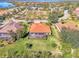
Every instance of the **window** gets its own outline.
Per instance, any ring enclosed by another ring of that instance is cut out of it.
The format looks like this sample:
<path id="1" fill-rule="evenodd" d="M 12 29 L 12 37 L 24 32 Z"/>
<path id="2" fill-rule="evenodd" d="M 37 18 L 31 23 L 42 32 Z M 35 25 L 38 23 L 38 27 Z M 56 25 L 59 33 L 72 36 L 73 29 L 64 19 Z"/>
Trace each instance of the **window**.
<path id="1" fill-rule="evenodd" d="M 43 35 L 45 33 L 40 33 L 38 34 Z"/>
<path id="2" fill-rule="evenodd" d="M 37 35 L 39 33 L 34 33 Z"/>
<path id="3" fill-rule="evenodd" d="M 33 34 L 32 32 L 31 34 Z"/>

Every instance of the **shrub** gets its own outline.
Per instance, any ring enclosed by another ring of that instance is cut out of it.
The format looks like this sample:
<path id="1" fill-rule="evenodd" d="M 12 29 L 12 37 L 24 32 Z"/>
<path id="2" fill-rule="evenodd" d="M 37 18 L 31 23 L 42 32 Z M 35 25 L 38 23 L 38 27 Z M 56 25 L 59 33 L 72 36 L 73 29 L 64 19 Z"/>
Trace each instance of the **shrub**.
<path id="1" fill-rule="evenodd" d="M 52 43 L 52 47 L 56 48 L 55 47 L 58 45 L 56 43 Z"/>
<path id="2" fill-rule="evenodd" d="M 28 43 L 26 43 L 26 48 L 30 48 L 31 49 L 33 45 L 34 44 Z"/>
<path id="3" fill-rule="evenodd" d="M 4 44 L 0 44 L 0 47 L 4 47 Z"/>

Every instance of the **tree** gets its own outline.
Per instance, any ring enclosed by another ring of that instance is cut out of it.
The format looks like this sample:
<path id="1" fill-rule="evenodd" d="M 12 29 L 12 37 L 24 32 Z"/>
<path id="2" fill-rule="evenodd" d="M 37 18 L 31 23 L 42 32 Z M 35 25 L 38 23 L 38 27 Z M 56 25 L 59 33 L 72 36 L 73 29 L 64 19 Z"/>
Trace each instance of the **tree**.
<path id="1" fill-rule="evenodd" d="M 56 14 L 57 13 L 50 13 L 48 18 L 50 25 L 52 23 L 56 23 L 58 18 Z"/>
<path id="2" fill-rule="evenodd" d="M 26 48 L 27 48 L 31 49 L 33 45 L 34 44 L 28 43 L 26 43 Z"/>
<path id="3" fill-rule="evenodd" d="M 28 28 L 27 30 L 27 24 L 21 22 L 20 24 L 24 27 L 22 29 L 18 29 L 17 32 L 17 39 L 26 37 L 27 36 L 27 32 Z"/>
<path id="4" fill-rule="evenodd" d="M 63 16 L 64 15 L 60 12 L 57 11 L 50 13 L 48 17 L 49 23 L 57 23 L 58 22 L 58 18 Z"/>

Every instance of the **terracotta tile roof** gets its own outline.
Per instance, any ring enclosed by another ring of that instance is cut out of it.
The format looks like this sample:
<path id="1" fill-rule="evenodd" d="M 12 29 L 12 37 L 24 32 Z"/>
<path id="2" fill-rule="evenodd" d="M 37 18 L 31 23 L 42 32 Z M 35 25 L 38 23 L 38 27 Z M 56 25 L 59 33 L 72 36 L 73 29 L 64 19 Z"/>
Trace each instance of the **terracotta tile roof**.
<path id="1" fill-rule="evenodd" d="M 7 10 L 0 10 L 0 14 L 2 17 L 3 14 L 7 14 Z"/>
<path id="2" fill-rule="evenodd" d="M 78 28 L 76 23 L 75 25 L 75 22 L 71 22 L 73 21 L 62 24 L 61 22 L 59 23 L 57 23 L 55 24 L 58 30 L 61 31 L 63 27 L 71 30 L 79 30 L 79 26 Z"/>
<path id="3" fill-rule="evenodd" d="M 75 10 L 75 11 L 79 12 L 79 8 L 78 6 Z"/>
<path id="4" fill-rule="evenodd" d="M 75 13 L 77 15 L 79 15 L 79 7 L 78 7 L 72 12 Z"/>
<path id="5" fill-rule="evenodd" d="M 39 23 L 33 23 L 30 27 L 30 32 L 41 33 L 39 32 L 44 33 L 50 33 L 51 31 L 49 26 L 45 24 Z"/>
<path id="6" fill-rule="evenodd" d="M 0 28 L 0 33 L 9 33 L 9 31 L 11 31 L 16 32 L 18 28 L 19 29 L 23 28 L 24 27 L 20 26 L 21 25 L 15 22 L 11 21 L 9 23 L 4 26 L 5 27 Z"/>

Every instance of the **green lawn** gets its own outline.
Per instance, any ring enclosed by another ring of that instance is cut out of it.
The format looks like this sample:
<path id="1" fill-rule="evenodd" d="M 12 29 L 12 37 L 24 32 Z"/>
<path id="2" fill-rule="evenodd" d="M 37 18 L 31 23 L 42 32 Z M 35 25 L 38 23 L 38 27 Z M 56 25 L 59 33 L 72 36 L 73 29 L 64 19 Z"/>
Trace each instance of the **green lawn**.
<path id="1" fill-rule="evenodd" d="M 10 54 L 12 58 L 12 56 L 15 57 L 17 56 L 14 55 L 12 55 L 16 53 L 13 52 L 18 51 L 19 51 L 18 54 L 21 54 L 22 51 L 30 50 L 35 51 L 52 51 L 56 49 L 56 47 L 53 47 L 53 43 L 56 43 L 54 42 L 55 38 L 52 36 L 53 37 L 49 37 L 47 40 L 43 39 L 30 39 L 26 38 L 18 40 L 12 44 L 6 45 L 8 46 L 2 47 L 0 49 L 0 57 L 7 57 L 8 55 L 8 58 Z M 32 44 L 32 48 L 27 48 L 27 45 L 25 44 L 29 43 Z M 11 53 L 12 53 L 12 54 L 11 54 Z"/>
<path id="2" fill-rule="evenodd" d="M 28 43 L 33 44 L 33 48 L 32 46 L 31 50 L 53 50 L 52 45 L 53 42 L 54 44 L 54 39 L 56 38 L 52 38 L 51 40 L 50 36 L 48 40 L 42 39 L 29 39 L 27 38 L 21 39 L 12 44 L 5 47 L 5 48 L 9 47 L 10 48 L 15 47 L 15 46 L 20 48 L 23 47 L 27 47 L 25 46 L 27 42 Z"/>

